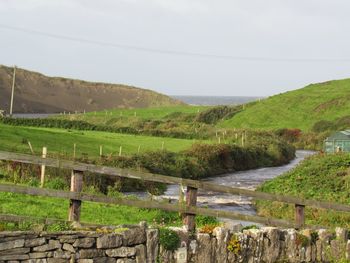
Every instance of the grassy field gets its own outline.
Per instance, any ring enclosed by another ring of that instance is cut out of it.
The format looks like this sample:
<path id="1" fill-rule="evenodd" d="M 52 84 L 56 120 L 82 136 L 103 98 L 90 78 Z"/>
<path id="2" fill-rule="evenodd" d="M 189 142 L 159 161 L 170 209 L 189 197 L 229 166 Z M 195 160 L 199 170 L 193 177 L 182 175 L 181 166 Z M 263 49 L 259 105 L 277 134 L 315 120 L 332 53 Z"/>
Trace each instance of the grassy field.
<path id="1" fill-rule="evenodd" d="M 99 156 L 99 148 L 102 144 L 104 154 L 118 154 L 120 146 L 122 146 L 122 153 L 125 154 L 137 153 L 140 145 L 140 152 L 156 150 L 160 150 L 164 141 L 164 149 L 176 152 L 184 150 L 190 147 L 195 142 L 192 140 L 158 137 L 146 136 L 141 136 L 103 132 L 91 131 L 79 131 L 58 129 L 11 126 L 0 124 L 0 150 L 30 153 L 27 141 L 32 144 L 35 153 L 39 154 L 43 146 L 48 147 L 49 153 L 60 154 L 72 156 L 73 152 L 73 144 L 76 143 L 77 158 L 83 153 L 93 157 Z"/>
<path id="2" fill-rule="evenodd" d="M 67 220 L 68 213 L 69 201 L 60 199 L 43 197 L 27 196 L 21 194 L 7 193 L 0 193 L 0 214 L 11 214 L 47 218 L 52 218 L 64 220 Z M 84 202 L 82 206 L 81 222 L 101 224 L 111 224 L 115 225 L 128 223 L 129 224 L 136 224 L 144 220 L 148 221 L 150 224 L 155 219 L 160 218 L 163 213 L 159 210 L 139 209 L 134 207 L 129 207 L 116 205 L 100 204 L 89 202 Z"/>
<path id="3" fill-rule="evenodd" d="M 333 154 L 327 155 L 319 154 L 308 158 L 293 170 L 283 175 L 264 183 L 259 189 L 264 192 L 275 193 L 297 196 L 303 198 L 326 201 L 331 201 L 350 205 L 350 156 L 347 152 L 342 154 Z M 337 226 L 350 227 L 350 213 L 329 211 L 307 207 L 306 212 L 307 224 L 314 224 L 324 226 Z M 258 201 L 257 206 L 259 214 L 270 217 L 284 218 L 294 220 L 294 206 L 276 202 L 275 203 Z"/>
<path id="4" fill-rule="evenodd" d="M 321 120 L 334 120 L 349 115 L 350 109 L 350 95 L 349 91 L 350 83 L 350 79 L 344 79 L 309 85 L 304 88 L 273 96 L 259 102 L 250 103 L 245 106 L 244 110 L 240 112 L 228 120 L 223 121 L 218 125 L 222 127 L 261 128 L 267 129 L 284 128 L 299 128 L 303 130 L 310 130 L 314 123 Z"/>
<path id="5" fill-rule="evenodd" d="M 79 113 L 81 114 L 60 115 L 59 118 L 65 118 L 71 120 L 81 120 L 92 123 L 99 124 L 107 124 L 112 122 L 116 120 L 122 119 L 130 121 L 145 120 L 160 120 L 168 115 L 176 112 L 188 114 L 196 114 L 210 107 L 202 106 L 170 106 L 168 107 L 155 107 L 147 108 L 125 109 L 117 109 L 102 111 L 92 112 L 88 112 L 85 114 Z"/>

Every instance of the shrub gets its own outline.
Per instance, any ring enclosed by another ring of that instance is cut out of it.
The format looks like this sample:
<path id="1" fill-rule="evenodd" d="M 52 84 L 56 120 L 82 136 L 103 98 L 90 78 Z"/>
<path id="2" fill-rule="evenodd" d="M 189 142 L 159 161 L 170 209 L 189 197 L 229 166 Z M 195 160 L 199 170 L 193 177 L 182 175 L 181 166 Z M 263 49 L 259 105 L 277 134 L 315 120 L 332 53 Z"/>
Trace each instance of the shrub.
<path id="1" fill-rule="evenodd" d="M 215 124 L 219 121 L 225 118 L 230 118 L 240 111 L 240 107 L 236 106 L 237 107 L 222 106 L 218 106 L 209 109 L 200 113 L 196 116 L 195 121 L 200 122 L 202 122 L 208 124 Z"/>
<path id="2" fill-rule="evenodd" d="M 228 251 L 229 251 L 235 254 L 236 255 L 238 255 L 241 251 L 241 245 L 239 241 L 237 236 L 234 234 L 233 234 L 229 242 L 227 247 Z"/>
<path id="3" fill-rule="evenodd" d="M 160 237 L 159 242 L 160 240 L 160 245 L 165 249 L 170 251 L 174 251 L 175 250 L 179 247 L 180 243 L 180 238 L 178 234 L 174 231 L 166 228 L 160 228 Z"/>

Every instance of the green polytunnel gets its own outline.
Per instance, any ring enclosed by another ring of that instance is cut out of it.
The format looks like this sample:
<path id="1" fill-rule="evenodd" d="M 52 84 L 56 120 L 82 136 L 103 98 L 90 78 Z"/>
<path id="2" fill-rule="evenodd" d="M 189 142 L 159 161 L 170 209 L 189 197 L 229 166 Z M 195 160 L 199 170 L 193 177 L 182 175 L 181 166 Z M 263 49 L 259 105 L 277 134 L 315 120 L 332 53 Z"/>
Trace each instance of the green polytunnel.
<path id="1" fill-rule="evenodd" d="M 350 130 L 346 130 L 344 131 L 339 131 L 332 134 L 324 141 L 324 151 L 328 153 L 345 152 L 350 152 Z"/>

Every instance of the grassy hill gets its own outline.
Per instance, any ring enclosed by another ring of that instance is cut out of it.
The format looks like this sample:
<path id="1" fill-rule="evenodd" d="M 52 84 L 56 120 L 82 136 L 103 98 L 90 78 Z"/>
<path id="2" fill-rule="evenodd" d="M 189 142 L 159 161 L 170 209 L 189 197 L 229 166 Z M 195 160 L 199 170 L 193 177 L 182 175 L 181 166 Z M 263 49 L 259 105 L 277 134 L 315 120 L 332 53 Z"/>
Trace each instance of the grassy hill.
<path id="1" fill-rule="evenodd" d="M 315 123 L 322 120 L 333 121 L 345 116 L 350 115 L 350 79 L 344 79 L 309 85 L 304 88 L 273 96 L 259 102 L 248 103 L 242 110 L 231 118 L 223 121 L 218 126 L 225 127 L 254 128 L 299 128 L 303 130 L 310 130 Z"/>
<path id="2" fill-rule="evenodd" d="M 331 155 L 318 154 L 310 157 L 305 160 L 294 169 L 282 175 L 264 183 L 260 186 L 258 190 L 270 193 L 276 193 L 284 195 L 289 195 L 298 197 L 323 201 L 330 201 L 350 205 L 350 155 L 345 153 Z M 307 224 L 313 224 L 325 226 L 342 226 L 348 228 L 350 225 L 350 213 L 329 211 L 308 207 L 306 207 L 306 214 Z M 282 218 L 292 220 L 294 219 L 294 205 L 290 205 L 276 202 L 262 201 L 257 201 L 258 214 L 270 217 Z"/>
<path id="3" fill-rule="evenodd" d="M 16 69 L 16 79 L 14 103 L 14 112 L 25 113 L 53 113 L 67 111 L 92 111 L 116 108 L 139 108 L 146 107 L 184 105 L 184 103 L 159 93 L 153 91 L 120 84 L 97 83 L 58 77 L 48 77 L 39 73 L 22 69 Z M 0 108 L 9 112 L 9 107 L 13 73 L 13 68 L 0 65 Z"/>

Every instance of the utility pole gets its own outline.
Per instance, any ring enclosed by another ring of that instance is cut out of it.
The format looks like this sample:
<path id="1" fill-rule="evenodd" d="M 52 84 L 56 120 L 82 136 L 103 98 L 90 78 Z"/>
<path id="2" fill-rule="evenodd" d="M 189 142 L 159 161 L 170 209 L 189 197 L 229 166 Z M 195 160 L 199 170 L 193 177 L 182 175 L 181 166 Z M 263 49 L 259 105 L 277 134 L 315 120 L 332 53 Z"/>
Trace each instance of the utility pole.
<path id="1" fill-rule="evenodd" d="M 15 84 L 16 70 L 16 66 L 14 66 L 13 76 L 12 89 L 11 95 L 10 110 L 10 117 L 12 117 L 13 111 L 13 106 L 14 92 Z"/>

